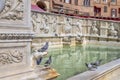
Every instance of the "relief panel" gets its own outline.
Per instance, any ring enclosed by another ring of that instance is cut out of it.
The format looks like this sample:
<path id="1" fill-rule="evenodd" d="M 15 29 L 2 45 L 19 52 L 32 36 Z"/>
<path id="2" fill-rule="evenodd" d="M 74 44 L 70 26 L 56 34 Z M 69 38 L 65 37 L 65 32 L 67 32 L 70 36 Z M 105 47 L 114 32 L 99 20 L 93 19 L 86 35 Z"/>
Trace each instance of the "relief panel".
<path id="1" fill-rule="evenodd" d="M 28 20 L 30 12 L 29 13 L 30 9 L 29 11 L 30 5 L 28 8 L 29 1 L 27 0 L 0 0 L 0 22 L 1 26 L 12 26 L 16 24 L 19 24 L 17 25 L 15 26 L 17 27 L 21 27 L 19 26 L 18 25 L 24 26 L 28 25 Z M 25 5 L 26 4 L 28 5 Z"/>

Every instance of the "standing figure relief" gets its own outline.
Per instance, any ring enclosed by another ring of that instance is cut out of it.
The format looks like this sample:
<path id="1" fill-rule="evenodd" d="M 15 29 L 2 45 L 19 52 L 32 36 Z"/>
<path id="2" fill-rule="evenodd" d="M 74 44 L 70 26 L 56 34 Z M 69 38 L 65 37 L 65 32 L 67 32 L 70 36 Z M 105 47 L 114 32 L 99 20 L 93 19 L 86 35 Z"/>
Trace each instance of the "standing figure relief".
<path id="1" fill-rule="evenodd" d="M 94 21 L 92 26 L 91 29 L 91 34 L 94 35 L 98 36 L 98 31 L 96 21 Z"/>

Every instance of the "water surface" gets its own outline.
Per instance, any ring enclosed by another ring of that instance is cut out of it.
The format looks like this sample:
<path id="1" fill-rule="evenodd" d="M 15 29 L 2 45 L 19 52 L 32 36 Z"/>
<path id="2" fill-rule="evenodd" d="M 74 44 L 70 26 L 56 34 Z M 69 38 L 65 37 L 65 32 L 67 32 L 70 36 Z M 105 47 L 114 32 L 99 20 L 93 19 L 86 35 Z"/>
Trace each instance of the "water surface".
<path id="1" fill-rule="evenodd" d="M 119 47 L 109 46 L 93 45 L 88 45 L 84 46 L 78 45 L 74 47 L 64 46 L 63 48 L 59 48 L 49 49 L 48 51 L 49 55 L 47 56 L 52 55 L 52 62 L 51 66 L 56 69 L 59 74 L 60 72 L 60 76 L 56 79 L 54 80 L 66 80 L 68 78 L 83 72 L 87 70 L 86 65 L 85 67 L 85 63 L 93 62 L 100 59 L 104 60 L 102 62 L 102 64 L 104 64 L 113 60 L 120 58 L 120 49 Z M 49 58 L 48 57 L 44 59 L 43 64 L 45 60 Z"/>

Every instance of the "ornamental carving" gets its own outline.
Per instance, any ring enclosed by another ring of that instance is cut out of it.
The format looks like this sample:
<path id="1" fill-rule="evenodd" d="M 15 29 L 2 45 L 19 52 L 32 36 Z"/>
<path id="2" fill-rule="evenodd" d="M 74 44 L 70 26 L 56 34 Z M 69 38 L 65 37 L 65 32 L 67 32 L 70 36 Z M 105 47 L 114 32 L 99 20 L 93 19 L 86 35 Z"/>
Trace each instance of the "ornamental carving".
<path id="1" fill-rule="evenodd" d="M 16 63 L 21 63 L 23 60 L 23 51 L 19 49 L 18 50 L 16 49 L 17 50 L 13 49 L 15 50 L 2 51 L 0 51 L 0 65 L 4 65 Z"/>
<path id="2" fill-rule="evenodd" d="M 78 20 L 76 23 L 76 34 L 80 36 L 82 35 L 82 20 Z"/>
<path id="3" fill-rule="evenodd" d="M 0 33 L 0 39 L 3 40 L 10 40 L 15 39 L 13 40 L 24 39 L 29 39 L 33 38 L 34 35 L 31 33 Z"/>
<path id="4" fill-rule="evenodd" d="M 113 37 L 118 37 L 118 34 L 117 36 L 118 33 L 116 29 L 115 31 L 115 27 L 113 23 L 111 23 L 108 29 L 108 36 Z"/>
<path id="5" fill-rule="evenodd" d="M 72 30 L 72 24 L 70 23 L 72 23 L 71 19 L 67 18 L 65 20 L 65 27 L 64 25 L 65 34 L 70 34 Z"/>
<path id="6" fill-rule="evenodd" d="M 23 8 L 24 8 L 23 4 L 23 0 L 0 0 L 0 19 L 14 20 L 22 20 L 23 18 Z"/>
<path id="7" fill-rule="evenodd" d="M 49 23 L 50 16 L 43 14 L 38 14 L 34 12 L 33 11 L 32 16 L 33 30 L 33 31 L 37 33 L 48 34 L 50 31 L 50 25 L 49 27 L 50 21 Z"/>

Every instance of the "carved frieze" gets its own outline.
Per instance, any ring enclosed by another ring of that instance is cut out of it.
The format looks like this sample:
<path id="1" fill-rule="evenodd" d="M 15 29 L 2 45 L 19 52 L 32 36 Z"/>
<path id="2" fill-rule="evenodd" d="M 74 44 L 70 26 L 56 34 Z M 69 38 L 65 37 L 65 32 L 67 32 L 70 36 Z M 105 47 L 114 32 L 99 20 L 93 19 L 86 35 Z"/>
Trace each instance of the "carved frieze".
<path id="1" fill-rule="evenodd" d="M 31 39 L 34 35 L 31 33 L 0 33 L 0 40 L 10 40 L 15 39 L 13 40 L 22 39 Z"/>
<path id="2" fill-rule="evenodd" d="M 24 7 L 23 0 L 0 0 L 1 4 L 0 5 L 1 6 L 0 13 L 0 19 L 4 20 L 2 19 L 7 20 L 5 19 L 10 20 L 23 20 L 24 15 L 23 17 L 23 11 Z"/>
<path id="3" fill-rule="evenodd" d="M 14 27 L 12 28 L 20 27 L 21 28 L 26 27 L 30 27 L 30 23 L 31 25 L 30 20 L 30 0 L 0 0 L 0 26 L 3 27 Z"/>
<path id="4" fill-rule="evenodd" d="M 1 66 L 9 64 L 17 63 L 21 63 L 23 60 L 23 56 L 24 52 L 23 52 L 22 48 L 18 48 L 20 49 L 8 49 L 0 50 L 0 64 Z"/>
<path id="5" fill-rule="evenodd" d="M 33 30 L 33 31 L 37 33 L 48 34 L 50 30 L 50 25 L 49 27 L 50 21 L 49 23 L 50 16 L 45 14 L 38 14 L 34 12 L 33 11 L 32 16 Z"/>

